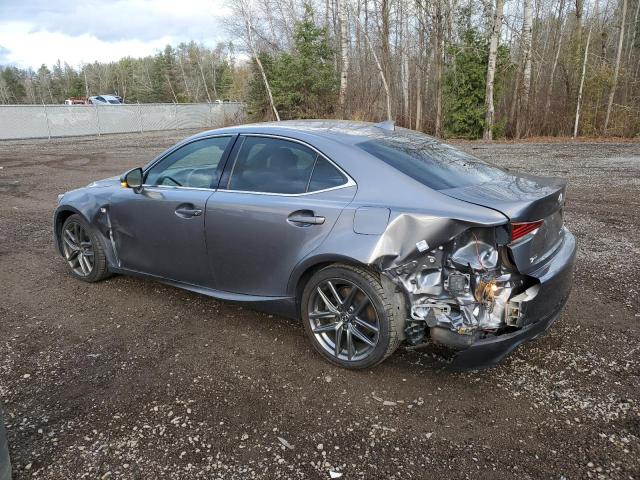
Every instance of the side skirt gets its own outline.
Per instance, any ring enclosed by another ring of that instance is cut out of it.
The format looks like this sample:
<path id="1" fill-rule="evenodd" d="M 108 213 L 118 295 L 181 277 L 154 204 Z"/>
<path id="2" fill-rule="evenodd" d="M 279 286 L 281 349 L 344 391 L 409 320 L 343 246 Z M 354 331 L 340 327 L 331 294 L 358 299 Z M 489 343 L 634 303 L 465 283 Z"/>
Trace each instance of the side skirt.
<path id="1" fill-rule="evenodd" d="M 200 286 L 164 278 L 153 275 L 126 269 L 110 266 L 110 271 L 117 274 L 146 278 L 158 281 L 158 282 L 221 300 L 240 303 L 244 304 L 251 308 L 273 314 L 295 319 L 299 318 L 299 313 L 296 307 L 296 302 L 294 297 L 277 297 L 249 295 L 222 291 Z"/>

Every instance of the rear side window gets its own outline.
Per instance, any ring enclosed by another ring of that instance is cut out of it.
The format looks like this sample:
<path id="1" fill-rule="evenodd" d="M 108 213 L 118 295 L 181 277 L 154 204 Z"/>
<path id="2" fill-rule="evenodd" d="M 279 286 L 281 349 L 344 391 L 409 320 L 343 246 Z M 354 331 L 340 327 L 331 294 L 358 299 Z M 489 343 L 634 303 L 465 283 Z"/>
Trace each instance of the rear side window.
<path id="1" fill-rule="evenodd" d="M 375 139 L 357 144 L 358 147 L 421 183 L 435 190 L 439 190 L 462 187 L 484 183 L 506 175 L 502 170 L 483 161 L 425 135 L 414 133 L 405 133 L 397 135 Z"/>
<path id="2" fill-rule="evenodd" d="M 309 192 L 317 191 L 337 187 L 346 183 L 347 179 L 336 167 L 323 157 L 318 156 L 311 178 L 308 189 Z"/>

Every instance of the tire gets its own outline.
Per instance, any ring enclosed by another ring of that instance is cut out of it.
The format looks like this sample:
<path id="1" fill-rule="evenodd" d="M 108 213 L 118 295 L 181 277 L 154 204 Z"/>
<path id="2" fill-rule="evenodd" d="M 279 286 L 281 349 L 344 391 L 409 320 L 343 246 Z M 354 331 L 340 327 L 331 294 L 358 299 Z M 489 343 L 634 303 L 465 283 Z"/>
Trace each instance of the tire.
<path id="1" fill-rule="evenodd" d="M 59 239 L 63 255 L 73 276 L 80 280 L 91 283 L 100 281 L 110 276 L 104 251 L 103 244 L 93 228 L 79 214 L 73 214 L 66 219 L 61 229 Z"/>
<path id="2" fill-rule="evenodd" d="M 330 362 L 341 367 L 351 369 L 366 369 L 377 365 L 393 353 L 401 342 L 401 325 L 394 313 L 392 301 L 385 293 L 378 274 L 367 269 L 350 265 L 336 264 L 319 270 L 311 277 L 304 288 L 301 301 L 301 315 L 306 333 L 314 347 L 322 356 Z M 355 286 L 359 291 L 351 290 Z"/>

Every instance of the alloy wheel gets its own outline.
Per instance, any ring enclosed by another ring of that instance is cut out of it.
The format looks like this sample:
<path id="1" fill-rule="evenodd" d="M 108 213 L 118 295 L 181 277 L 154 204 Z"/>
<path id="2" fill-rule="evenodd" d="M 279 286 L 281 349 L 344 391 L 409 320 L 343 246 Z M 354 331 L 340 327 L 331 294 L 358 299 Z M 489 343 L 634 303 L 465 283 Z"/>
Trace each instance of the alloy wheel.
<path id="1" fill-rule="evenodd" d="M 92 273 L 94 266 L 95 254 L 91 238 L 85 227 L 77 222 L 69 222 L 63 227 L 62 238 L 63 252 L 66 259 L 73 272 L 79 276 L 86 277 Z"/>
<path id="2" fill-rule="evenodd" d="M 366 358 L 375 348 L 379 340 L 380 322 L 378 315 L 369 296 L 360 288 L 346 279 L 332 278 L 319 283 L 311 294 L 308 305 L 308 319 L 312 331 L 319 344 L 327 353 L 341 360 L 356 361 Z"/>

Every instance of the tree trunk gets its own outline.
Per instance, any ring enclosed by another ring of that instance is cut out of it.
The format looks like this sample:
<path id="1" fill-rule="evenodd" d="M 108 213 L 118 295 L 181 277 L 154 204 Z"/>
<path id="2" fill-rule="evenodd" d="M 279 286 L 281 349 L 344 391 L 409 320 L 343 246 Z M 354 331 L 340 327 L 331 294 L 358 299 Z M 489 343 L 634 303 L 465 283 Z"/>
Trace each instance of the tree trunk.
<path id="1" fill-rule="evenodd" d="M 409 94 L 409 46 L 408 13 L 405 6 L 403 13 L 402 26 L 401 58 L 402 60 L 402 85 L 403 107 L 403 114 L 405 118 L 405 123 L 408 127 L 411 124 L 410 119 Z"/>
<path id="2" fill-rule="evenodd" d="M 217 84 L 216 72 L 214 60 L 214 56 L 212 54 L 211 58 L 212 78 L 213 81 L 212 84 L 214 96 L 216 100 L 220 97 L 218 97 L 216 82 Z"/>
<path id="3" fill-rule="evenodd" d="M 187 81 L 185 72 L 182 61 L 182 53 L 181 51 L 178 55 L 178 59 L 185 88 L 186 94 L 187 92 L 187 97 L 193 101 L 189 88 Z"/>
<path id="4" fill-rule="evenodd" d="M 640 0 L 637 1 L 637 2 L 634 20 L 632 23 L 633 29 L 633 34 L 630 41 L 628 50 L 628 54 L 627 63 L 631 64 L 631 58 L 632 56 L 638 29 L 639 28 L 638 23 L 639 16 L 640 12 Z"/>
<path id="5" fill-rule="evenodd" d="M 86 71 L 86 67 L 84 68 L 83 69 L 84 79 L 85 91 L 85 95 L 88 100 L 89 94 L 89 88 L 88 84 Z"/>
<path id="6" fill-rule="evenodd" d="M 201 75 L 203 83 L 207 98 L 209 103 L 211 103 L 211 99 L 205 77 L 202 66 L 200 62 L 200 59 L 198 59 L 198 65 Z"/>
<path id="7" fill-rule="evenodd" d="M 575 33 L 576 43 L 578 46 L 581 44 L 582 36 L 582 20 L 584 8 L 584 0 L 575 0 L 575 22 L 576 20 L 575 29 Z"/>
<path id="8" fill-rule="evenodd" d="M 375 62 L 379 74 L 381 78 L 386 95 L 386 104 L 387 120 L 392 121 L 391 100 L 391 96 L 389 87 L 385 73 L 382 65 L 377 54 L 376 55 L 375 49 L 370 40 L 367 30 L 363 29 L 361 24 L 360 26 L 364 33 L 366 42 L 370 50 Z M 360 21 L 358 17 L 356 17 L 357 23 L 360 24 Z"/>
<path id="9" fill-rule="evenodd" d="M 556 42 L 557 42 L 555 55 L 554 58 L 550 73 L 545 96 L 545 108 L 543 112 L 544 117 L 543 130 L 547 133 L 548 118 L 551 107 L 551 97 L 555 78 L 555 74 L 557 67 L 560 55 L 562 43 L 562 39 L 565 22 L 565 18 L 563 15 L 565 0 L 560 0 L 558 11 L 558 20 L 559 22 Z"/>
<path id="10" fill-rule="evenodd" d="M 422 127 L 423 87 L 423 73 L 424 63 L 425 29 L 423 10 L 421 6 L 418 6 L 418 16 L 419 20 L 418 25 L 419 30 L 418 35 L 418 47 L 416 67 L 416 109 L 415 130 L 421 131 Z"/>
<path id="11" fill-rule="evenodd" d="M 595 11 L 594 17 L 591 22 L 589 28 L 586 43 L 582 66 L 581 76 L 580 81 L 577 99 L 576 110 L 573 132 L 573 139 L 577 136 L 579 124 L 580 112 L 582 97 L 584 83 L 590 42 L 593 28 L 593 24 L 597 21 L 598 13 L 598 6 L 599 0 L 596 0 Z"/>
<path id="12" fill-rule="evenodd" d="M 615 67 L 614 70 L 613 83 L 610 92 L 604 126 L 604 132 L 606 133 L 608 126 L 618 80 L 620 65 L 623 43 L 624 38 L 627 4 L 627 0 L 622 0 L 622 12 L 620 26 L 620 32 L 617 50 Z"/>
<path id="13" fill-rule="evenodd" d="M 178 103 L 178 100 L 174 90 L 168 74 L 165 74 L 165 77 L 167 81 L 170 88 L 171 93 L 174 100 L 174 103 Z"/>
<path id="14" fill-rule="evenodd" d="M 496 0 L 496 5 L 490 40 L 489 50 L 488 65 L 486 79 L 485 108 L 486 108 L 484 132 L 483 137 L 486 140 L 493 140 L 493 131 L 495 110 L 494 103 L 494 83 L 499 41 L 501 33 L 501 28 L 503 17 L 503 12 L 504 0 Z"/>
<path id="15" fill-rule="evenodd" d="M 272 93 L 264 68 L 253 43 L 253 36 L 252 34 L 253 28 L 247 11 L 243 10 L 248 45 L 257 64 L 262 77 L 272 110 L 277 121 L 280 121 L 280 116 L 274 102 Z"/>
<path id="16" fill-rule="evenodd" d="M 435 87 L 436 105 L 436 113 L 434 133 L 436 137 L 440 137 L 442 134 L 442 107 L 443 85 L 444 53 L 444 32 L 442 6 L 441 4 L 442 0 L 438 0 L 436 8 L 435 18 L 436 22 L 435 28 L 436 32 L 436 57 L 435 61 L 436 73 L 436 83 Z"/>
<path id="17" fill-rule="evenodd" d="M 382 61 L 381 65 L 384 72 L 385 82 L 388 82 L 391 78 L 391 66 L 390 43 L 390 0 L 381 0 L 381 4 L 382 28 L 380 41 L 382 46 Z M 391 109 L 389 106 L 388 111 L 388 119 L 391 120 Z M 390 93 L 387 97 L 388 103 L 390 103 Z M 389 89 L 388 83 L 385 89 Z"/>
<path id="18" fill-rule="evenodd" d="M 346 94 L 348 85 L 349 55 L 349 36 L 348 13 L 348 7 L 347 2 L 350 0 L 339 0 L 338 8 L 341 31 L 340 41 L 341 43 L 341 71 L 339 97 L 339 107 L 341 115 L 344 119 L 345 115 Z"/>
<path id="19" fill-rule="evenodd" d="M 553 63 L 551 66 L 551 72 L 549 75 L 549 82 L 547 85 L 547 92 L 545 96 L 544 109 L 544 131 L 548 134 L 547 125 L 549 116 L 549 112 L 551 109 L 551 95 L 553 91 L 553 83 L 556 77 L 556 70 L 558 67 L 558 61 L 560 57 L 560 51 L 562 47 L 562 31 L 564 30 L 565 18 L 562 14 L 564 10 L 564 0 L 560 0 L 560 4 L 558 7 L 558 21 L 560 22 L 558 26 L 556 52 L 555 56 L 553 58 Z"/>
<path id="20" fill-rule="evenodd" d="M 529 122 L 529 101 L 531 82 L 532 32 L 532 0 L 524 0 L 524 16 L 521 39 L 523 51 L 523 68 L 522 83 L 520 91 L 519 104 L 520 105 L 516 125 L 516 137 L 519 138 L 527 134 L 527 129 Z"/>

